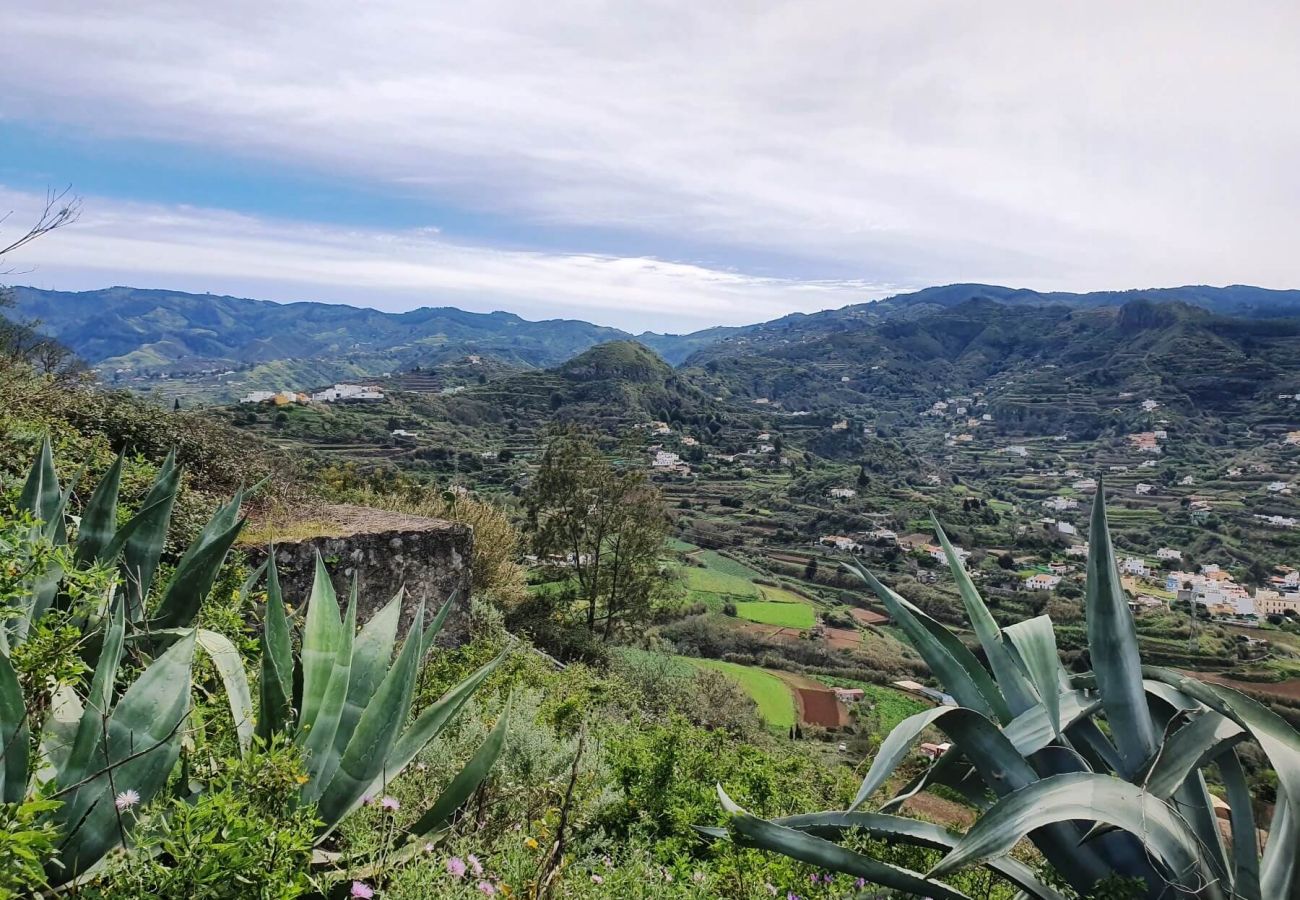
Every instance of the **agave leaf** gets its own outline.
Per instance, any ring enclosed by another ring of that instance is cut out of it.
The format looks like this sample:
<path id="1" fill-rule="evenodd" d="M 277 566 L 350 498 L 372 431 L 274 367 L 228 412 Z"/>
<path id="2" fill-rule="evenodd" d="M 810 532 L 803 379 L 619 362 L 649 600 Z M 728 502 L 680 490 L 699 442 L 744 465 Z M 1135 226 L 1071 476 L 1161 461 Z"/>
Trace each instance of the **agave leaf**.
<path id="1" fill-rule="evenodd" d="M 78 532 L 75 560 L 78 566 L 85 566 L 96 560 L 98 556 L 111 542 L 117 527 L 117 506 L 121 474 L 124 457 L 124 451 L 118 455 L 93 492 L 83 511 Z"/>
<path id="2" fill-rule="evenodd" d="M 1004 797 L 972 826 L 959 843 L 928 875 L 935 877 L 1006 854 L 1029 832 L 1051 824 L 1077 820 L 1094 820 L 1114 825 L 1138 836 L 1154 857 L 1161 861 L 1172 879 L 1190 893 L 1207 898 L 1222 898 L 1222 892 L 1201 860 L 1200 843 L 1190 829 L 1165 803 L 1136 786 L 1111 776 L 1074 772 L 1041 779 Z"/>
<path id="3" fill-rule="evenodd" d="M 66 802 L 51 816 L 65 835 L 58 859 L 47 868 L 47 875 L 55 885 L 74 879 L 95 864 L 110 849 L 123 843 L 131 818 L 119 816 L 114 804 L 114 791 L 135 790 L 143 803 L 148 803 L 164 787 L 180 753 L 181 726 L 189 710 L 190 673 L 196 637 L 192 631 L 159 656 L 128 689 L 102 726 L 107 736 L 98 749 L 86 778 L 78 783 L 64 786 L 56 796 Z"/>
<path id="4" fill-rule="evenodd" d="M 1256 701 L 1237 691 L 1216 684 L 1201 682 L 1160 667 L 1143 667 L 1143 673 L 1147 678 L 1176 688 L 1184 694 L 1234 721 L 1249 733 L 1265 752 L 1278 776 L 1280 788 L 1286 793 L 1293 807 L 1300 796 L 1300 734 L 1276 714 Z"/>
<path id="5" fill-rule="evenodd" d="M 419 667 L 424 610 L 422 606 L 417 609 L 409 634 L 397 658 L 361 714 L 339 760 L 337 767 L 318 803 L 318 813 L 328 826 L 336 824 L 364 794 L 374 780 L 385 775 L 384 766 L 408 717 Z"/>
<path id="6" fill-rule="evenodd" d="M 1155 728 L 1145 699 L 1135 625 L 1121 583 L 1108 528 L 1104 499 L 1104 486 L 1099 479 L 1091 520 L 1086 592 L 1086 618 L 1088 643 L 1098 687 L 1116 745 L 1125 764 L 1124 777 L 1133 777 L 1156 750 Z"/>
<path id="7" fill-rule="evenodd" d="M 251 745 L 254 725 L 250 690 L 241 655 L 230 640 L 220 633 L 205 629 L 197 629 L 197 646 L 203 650 L 212 661 L 221 679 L 236 730 L 237 741 L 241 754 L 246 753 Z M 164 629 L 135 635 L 131 638 L 164 637 L 182 638 L 190 634 L 189 629 Z"/>
<path id="8" fill-rule="evenodd" d="M 1187 823 L 1197 838 L 1201 848 L 1201 858 L 1216 879 L 1227 885 L 1230 871 L 1227 853 L 1222 834 L 1202 772 L 1193 769 L 1176 789 L 1168 802 L 1176 814 Z"/>
<path id="9" fill-rule="evenodd" d="M 139 521 L 132 526 L 130 536 L 123 549 L 121 567 L 129 619 L 137 623 L 144 616 L 144 604 L 165 545 L 166 535 L 178 489 L 181 472 L 175 463 L 174 450 L 165 459 L 137 514 Z"/>
<path id="10" fill-rule="evenodd" d="M 44 524 L 49 525 L 56 521 L 56 512 L 60 506 L 61 492 L 55 468 L 50 440 L 48 436 L 43 439 L 41 449 L 30 470 L 19 498 L 19 508 L 29 511 Z"/>
<path id="11" fill-rule="evenodd" d="M 870 858 L 799 830 L 784 827 L 753 816 L 734 803 L 719 785 L 718 795 L 725 810 L 730 814 L 729 831 L 734 838 L 747 845 L 774 851 L 820 868 L 850 874 L 910 896 L 921 896 L 944 900 L 970 900 L 967 895 L 950 886 L 921 874 Z"/>
<path id="12" fill-rule="evenodd" d="M 331 755 L 331 764 L 322 771 L 322 779 L 326 784 L 330 781 L 364 711 L 383 681 L 391 663 L 404 592 L 400 591 L 364 625 L 353 644 L 352 661 L 347 696 L 340 718 Z M 354 578 L 351 590 L 356 593 L 356 582 Z M 418 632 L 412 632 L 415 639 L 419 641 Z"/>
<path id="13" fill-rule="evenodd" d="M 219 535 L 213 537 L 191 554 L 187 553 L 178 564 L 151 624 L 153 630 L 190 627 L 196 617 L 203 600 L 209 593 L 228 552 L 247 520 L 239 520 Z"/>
<path id="14" fill-rule="evenodd" d="M 355 635 L 356 605 L 354 596 L 349 603 L 339 628 L 339 641 L 333 665 L 314 720 L 298 732 L 297 739 L 308 755 L 307 766 L 308 783 L 303 788 L 302 797 L 309 802 L 316 801 L 329 786 L 322 775 L 332 766 L 331 756 L 342 710 L 345 703 L 351 674 L 352 650 Z"/>
<path id="15" fill-rule="evenodd" d="M 1011 715 L 1019 715 L 1037 702 L 1032 688 L 1014 661 L 1003 640 L 1001 631 L 936 518 L 932 515 L 931 520 L 964 604 L 968 618 L 985 654 L 998 686 L 1006 700 Z"/>
<path id="16" fill-rule="evenodd" d="M 1260 868 L 1260 885 L 1261 895 L 1268 900 L 1279 898 L 1293 900 L 1300 891 L 1300 873 L 1296 872 L 1300 864 L 1300 855 L 1295 851 L 1300 845 L 1300 820 L 1294 804 L 1279 792 Z"/>
<path id="17" fill-rule="evenodd" d="M 75 743 L 80 721 L 84 713 L 84 707 L 76 693 L 70 685 L 61 685 L 52 696 L 50 711 L 40 737 L 39 756 L 42 766 L 36 773 L 37 782 L 43 784 L 57 777 L 59 771 L 65 768 Z"/>
<path id="18" fill-rule="evenodd" d="M 113 696 L 113 688 L 121 658 L 124 641 L 124 602 L 114 602 L 110 609 L 102 645 L 72 749 L 57 777 L 58 783 L 65 786 L 79 782 L 85 777 L 100 749 L 103 735 L 103 721 L 109 714 Z"/>
<path id="19" fill-rule="evenodd" d="M 952 850 L 963 837 L 932 823 L 880 813 L 852 812 L 825 812 L 784 817 L 772 820 L 773 824 L 807 833 L 831 841 L 839 841 L 854 832 L 862 832 L 872 837 L 892 842 L 907 843 L 932 849 Z M 1067 900 L 1064 895 L 1039 880 L 1033 869 L 1009 856 L 991 858 L 986 866 L 1032 897 L 1041 900 Z"/>
<path id="20" fill-rule="evenodd" d="M 257 734 L 267 740 L 273 734 L 287 731 L 291 721 L 293 662 L 289 628 L 272 548 L 268 551 L 267 570 L 267 596 L 266 611 L 261 640 L 261 665 L 259 683 L 259 717 L 256 724 Z"/>
<path id="21" fill-rule="evenodd" d="M 396 777 L 430 741 L 434 739 L 469 699 L 482 683 L 506 657 L 504 653 L 487 663 L 450 690 L 438 701 L 423 711 L 396 741 L 387 759 L 384 771 L 388 778 Z"/>
<path id="22" fill-rule="evenodd" d="M 1217 762 L 1221 778 L 1226 790 L 1233 838 L 1233 889 L 1240 900 L 1263 900 L 1260 882 L 1260 864 L 1252 797 L 1247 784 L 1244 770 L 1235 749 L 1228 749 L 1219 755 Z"/>
<path id="23" fill-rule="evenodd" d="M 1223 751 L 1248 738 L 1246 732 L 1233 721 L 1213 711 L 1206 710 L 1198 714 L 1162 742 L 1157 756 L 1144 781 L 1144 789 L 1162 799 L 1168 799 L 1191 773 L 1201 768 Z"/>
<path id="24" fill-rule="evenodd" d="M 20 803 L 25 795 L 27 785 L 29 756 L 29 730 L 25 705 L 20 684 L 7 655 L 0 653 L 0 757 L 4 761 L 0 768 L 0 798 L 6 803 Z"/>
<path id="25" fill-rule="evenodd" d="M 976 710 L 1001 721 L 1010 721 L 1011 715 L 1002 696 L 989 674 L 961 641 L 946 628 L 876 579 L 874 575 L 856 562 L 844 565 L 862 578 L 880 598 L 938 679 L 961 706 Z"/>
<path id="26" fill-rule="evenodd" d="M 336 663 L 339 647 L 343 639 L 343 630 L 337 596 L 321 556 L 318 551 L 315 558 L 315 575 L 309 599 L 301 650 L 302 673 L 302 706 L 299 717 L 299 729 L 310 728 L 315 722 Z"/>
<path id="27" fill-rule="evenodd" d="M 437 635 L 441 630 L 451 610 L 459 595 L 459 589 L 454 589 L 451 594 L 422 635 L 421 644 L 421 659 L 425 658 L 430 650 Z"/>
<path id="28" fill-rule="evenodd" d="M 102 563 L 110 563 L 116 560 L 123 552 L 127 543 L 140 527 L 148 525 L 152 517 L 160 514 L 169 501 L 164 497 L 151 505 L 143 507 L 130 519 L 115 531 L 111 540 L 95 555 L 95 562 Z"/>
<path id="29" fill-rule="evenodd" d="M 474 755 L 444 790 L 430 809 L 407 830 L 412 839 L 418 839 L 447 827 L 453 815 L 469 798 L 488 775 L 504 747 L 510 712 L 511 702 L 508 698 L 506 706 L 492 730 Z"/>
<path id="30" fill-rule="evenodd" d="M 1062 686 L 1061 667 L 1056 645 L 1054 632 L 1050 618 L 1044 615 L 1029 619 L 1010 626 L 1005 630 L 1028 674 L 1035 690 L 1047 710 L 1048 720 L 1058 737 L 1061 733 L 1060 695 Z"/>

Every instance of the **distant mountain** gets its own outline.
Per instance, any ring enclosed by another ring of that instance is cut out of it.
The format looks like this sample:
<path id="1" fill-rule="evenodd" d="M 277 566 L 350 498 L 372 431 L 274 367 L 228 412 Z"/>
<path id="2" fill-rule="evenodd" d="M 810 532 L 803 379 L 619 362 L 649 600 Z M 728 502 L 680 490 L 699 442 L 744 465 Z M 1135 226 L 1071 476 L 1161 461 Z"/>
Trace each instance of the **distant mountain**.
<path id="1" fill-rule="evenodd" d="M 625 332 L 575 320 L 528 321 L 508 312 L 474 313 L 448 307 L 424 308 L 398 314 L 351 306 L 304 302 L 284 304 L 228 297 L 120 287 L 77 293 L 52 292 L 20 287 L 12 289 L 20 316 L 40 319 L 42 330 L 59 339 L 98 369 L 185 371 L 263 364 L 281 360 L 321 360 L 353 372 L 367 370 L 374 374 L 452 360 L 470 354 L 488 355 L 515 365 L 542 367 L 559 364 L 597 343 L 628 337 Z"/>
<path id="2" fill-rule="evenodd" d="M 401 313 L 322 303 L 283 303 L 125 287 L 75 293 L 12 288 L 20 317 L 40 319 L 43 331 L 61 341 L 110 379 L 136 388 L 155 389 L 162 375 L 187 377 L 186 388 L 198 393 L 221 372 L 236 371 L 212 396 L 224 396 L 253 387 L 306 387 L 335 379 L 364 377 L 431 367 L 478 355 L 515 368 L 541 369 L 560 365 L 597 345 L 634 339 L 622 330 L 571 320 L 528 321 L 507 312 L 473 313 L 449 307 L 428 307 Z M 672 365 L 706 366 L 747 356 L 769 357 L 764 371 L 731 386 L 746 394 L 783 394 L 785 378 L 794 397 L 826 386 L 793 363 L 801 358 L 837 365 L 878 364 L 877 386 L 905 391 L 921 389 L 933 378 L 975 379 L 1060 346 L 1046 339 L 1059 322 L 1092 310 L 1116 310 L 1138 303 L 1177 304 L 1242 321 L 1300 316 L 1300 292 L 1237 286 L 1219 288 L 1198 286 L 1080 294 L 1033 291 L 992 285 L 958 284 L 930 288 L 881 300 L 813 314 L 796 314 L 749 326 L 712 328 L 684 335 L 645 333 L 634 338 Z M 755 362 L 727 363 L 738 375 Z"/>

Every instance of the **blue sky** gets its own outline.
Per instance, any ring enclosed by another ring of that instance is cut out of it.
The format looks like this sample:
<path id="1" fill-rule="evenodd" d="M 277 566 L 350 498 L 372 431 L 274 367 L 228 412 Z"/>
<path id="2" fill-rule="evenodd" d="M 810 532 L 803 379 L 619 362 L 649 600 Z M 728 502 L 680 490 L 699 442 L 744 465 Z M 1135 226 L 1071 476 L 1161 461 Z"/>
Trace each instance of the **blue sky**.
<path id="1" fill-rule="evenodd" d="M 1300 284 L 1300 261 L 1288 237 L 1300 202 L 1300 124 L 1280 111 L 1300 106 L 1300 65 L 1288 44 L 1300 14 L 1283 4 L 1232 9 L 1209 3 L 976 4 L 821 1 L 729 4 L 486 1 L 455 6 L 402 0 L 203 4 L 170 0 L 50 0 L 11 18 L 0 76 L 0 204 L 17 227 L 49 186 L 72 184 L 85 201 L 80 222 L 25 249 L 10 279 L 63 290 L 127 284 L 291 300 L 315 299 L 397 309 L 436 304 L 580 318 L 634 329 L 683 330 L 837 306 L 939 282 L 978 281 L 1074 290 L 1194 283 Z"/>

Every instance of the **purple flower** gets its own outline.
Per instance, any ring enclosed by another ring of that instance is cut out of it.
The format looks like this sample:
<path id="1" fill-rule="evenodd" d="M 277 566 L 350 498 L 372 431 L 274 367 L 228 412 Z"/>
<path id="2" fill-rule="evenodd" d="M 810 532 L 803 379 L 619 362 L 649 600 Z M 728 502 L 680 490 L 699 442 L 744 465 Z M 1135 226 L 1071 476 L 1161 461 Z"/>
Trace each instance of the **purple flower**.
<path id="1" fill-rule="evenodd" d="M 454 878 L 463 878 L 467 869 L 465 862 L 458 857 L 453 857 L 447 860 L 446 865 L 447 870 Z"/>
<path id="2" fill-rule="evenodd" d="M 124 811 L 133 807 L 140 803 L 141 797 L 139 793 L 133 789 L 127 789 L 116 795 L 114 802 L 115 808 L 119 811 Z"/>
<path id="3" fill-rule="evenodd" d="M 604 884 L 604 879 L 601 875 L 597 874 L 591 874 L 591 879 L 592 883 L 599 885 Z"/>
<path id="4" fill-rule="evenodd" d="M 361 798 L 360 802 L 362 806 L 367 806 L 371 805 L 374 801 L 373 795 L 368 794 L 364 794 Z"/>
<path id="5" fill-rule="evenodd" d="M 467 861 L 474 874 L 477 876 L 483 874 L 483 868 L 480 860 L 475 854 L 469 854 L 467 857 Z"/>
<path id="6" fill-rule="evenodd" d="M 374 897 L 374 890 L 369 886 L 363 882 L 357 881 L 353 881 L 351 885 L 349 896 L 353 898 L 363 898 L 363 900 L 367 900 Z"/>
<path id="7" fill-rule="evenodd" d="M 865 885 L 865 878 L 860 877 L 855 880 L 855 887 L 859 889 L 863 888 Z"/>
<path id="8" fill-rule="evenodd" d="M 496 888 L 490 883 L 486 881 L 480 881 L 477 886 L 479 891 L 488 896 L 493 896 L 496 892 Z"/>
<path id="9" fill-rule="evenodd" d="M 400 807 L 399 801 L 396 798 L 386 795 L 380 800 L 380 806 L 385 810 L 391 812 L 397 811 Z"/>

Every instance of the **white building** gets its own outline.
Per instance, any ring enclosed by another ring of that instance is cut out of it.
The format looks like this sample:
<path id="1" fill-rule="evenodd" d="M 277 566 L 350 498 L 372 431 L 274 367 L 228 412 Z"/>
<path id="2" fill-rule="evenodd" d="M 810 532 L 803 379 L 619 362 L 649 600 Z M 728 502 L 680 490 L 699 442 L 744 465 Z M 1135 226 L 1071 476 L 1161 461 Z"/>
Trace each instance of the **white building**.
<path id="1" fill-rule="evenodd" d="M 1002 452 L 1004 453 L 1022 458 L 1026 458 L 1029 454 L 1028 448 L 1024 446 L 1017 445 L 1004 448 Z"/>
<path id="2" fill-rule="evenodd" d="M 1150 493 L 1153 489 L 1153 485 L 1144 483 L 1139 483 L 1135 485 L 1135 492 L 1139 495 L 1145 495 Z"/>
<path id="3" fill-rule="evenodd" d="M 1078 501 L 1072 498 L 1063 497 L 1057 496 L 1044 501 L 1043 505 L 1047 508 L 1058 512 L 1078 509 L 1079 505 Z"/>
<path id="4" fill-rule="evenodd" d="M 1286 482 L 1280 481 L 1273 481 L 1267 485 L 1266 490 L 1271 493 L 1280 493 L 1286 490 L 1288 486 Z"/>
<path id="5" fill-rule="evenodd" d="M 830 491 L 830 497 L 838 499 L 851 499 L 857 497 L 857 492 L 855 489 L 847 488 L 832 488 Z"/>
<path id="6" fill-rule="evenodd" d="M 1080 492 L 1095 492 L 1097 488 L 1097 481 L 1093 478 L 1084 478 L 1073 483 L 1073 489 Z"/>
<path id="7" fill-rule="evenodd" d="M 247 404 L 253 404 L 273 401 L 277 394 L 275 391 L 252 391 L 243 397 L 239 402 Z"/>
<path id="8" fill-rule="evenodd" d="M 1027 590 L 1053 590 L 1062 580 L 1060 576 L 1049 574 L 1035 574 L 1025 579 L 1024 585 Z"/>
<path id="9" fill-rule="evenodd" d="M 375 401 L 384 399 L 384 393 L 375 386 L 368 386 L 340 383 L 311 395 L 311 401 L 319 402 Z"/>
<path id="10" fill-rule="evenodd" d="M 1143 559 L 1132 557 L 1127 557 L 1121 565 L 1121 571 L 1125 574 L 1137 576 L 1146 577 L 1151 574 L 1150 568 Z"/>
<path id="11" fill-rule="evenodd" d="M 1163 560 L 1170 560 L 1181 561 L 1182 557 L 1181 551 L 1176 549 L 1164 547 L 1159 549 L 1156 554 L 1157 558 Z"/>

